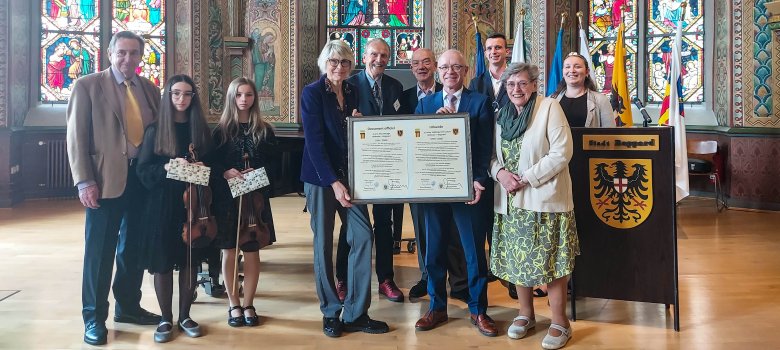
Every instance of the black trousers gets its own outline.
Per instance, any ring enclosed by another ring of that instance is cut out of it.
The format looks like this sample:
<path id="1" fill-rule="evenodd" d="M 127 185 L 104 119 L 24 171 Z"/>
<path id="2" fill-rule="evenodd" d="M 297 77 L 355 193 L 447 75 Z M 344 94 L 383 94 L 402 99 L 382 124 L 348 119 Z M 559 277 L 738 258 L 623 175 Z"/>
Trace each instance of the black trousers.
<path id="1" fill-rule="evenodd" d="M 92 322 L 104 323 L 108 316 L 108 295 L 111 284 L 111 274 L 114 268 L 114 260 L 116 256 L 116 269 L 113 285 L 113 291 L 116 302 L 115 314 L 130 314 L 139 312 L 143 271 L 139 262 L 141 242 L 140 228 L 146 191 L 138 179 L 134 165 L 129 167 L 126 188 L 120 197 L 108 199 L 99 199 L 100 208 L 94 209 L 86 208 L 85 245 L 82 290 L 82 315 L 85 323 Z"/>

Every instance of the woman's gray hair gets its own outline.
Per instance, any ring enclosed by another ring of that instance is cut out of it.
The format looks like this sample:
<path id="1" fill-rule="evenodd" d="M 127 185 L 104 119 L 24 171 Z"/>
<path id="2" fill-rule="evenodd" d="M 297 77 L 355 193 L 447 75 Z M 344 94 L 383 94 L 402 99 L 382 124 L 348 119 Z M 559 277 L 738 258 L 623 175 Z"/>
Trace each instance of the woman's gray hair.
<path id="1" fill-rule="evenodd" d="M 525 63 L 511 63 L 505 70 L 500 79 L 501 83 L 505 85 L 506 81 L 512 76 L 524 72 L 528 74 L 530 81 L 528 82 L 536 81 L 539 76 L 539 70 L 538 66 Z"/>
<path id="2" fill-rule="evenodd" d="M 326 73 L 328 65 L 328 60 L 332 58 L 339 59 L 346 59 L 354 63 L 355 59 L 354 53 L 347 43 L 339 39 L 328 41 L 323 48 L 318 58 L 317 63 L 321 73 Z"/>

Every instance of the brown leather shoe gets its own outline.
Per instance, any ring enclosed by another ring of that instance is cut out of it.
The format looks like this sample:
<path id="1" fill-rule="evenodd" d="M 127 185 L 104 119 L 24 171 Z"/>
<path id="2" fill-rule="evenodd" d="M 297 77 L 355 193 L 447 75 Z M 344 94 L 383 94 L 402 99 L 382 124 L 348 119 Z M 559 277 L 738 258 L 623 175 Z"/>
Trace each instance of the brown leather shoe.
<path id="1" fill-rule="evenodd" d="M 486 336 L 493 337 L 497 336 L 498 332 L 494 321 L 486 314 L 471 314 L 470 319 L 471 319 L 471 323 L 475 325 L 482 334 Z"/>
<path id="2" fill-rule="evenodd" d="M 379 294 L 385 296 L 389 300 L 395 302 L 404 302 L 404 295 L 400 289 L 397 286 L 392 279 L 386 279 L 381 283 L 379 285 L 378 290 Z"/>
<path id="3" fill-rule="evenodd" d="M 448 316 L 446 310 L 437 311 L 433 310 L 429 310 L 424 316 L 417 321 L 415 325 L 415 329 L 421 331 L 425 331 L 430 330 L 448 321 Z"/>

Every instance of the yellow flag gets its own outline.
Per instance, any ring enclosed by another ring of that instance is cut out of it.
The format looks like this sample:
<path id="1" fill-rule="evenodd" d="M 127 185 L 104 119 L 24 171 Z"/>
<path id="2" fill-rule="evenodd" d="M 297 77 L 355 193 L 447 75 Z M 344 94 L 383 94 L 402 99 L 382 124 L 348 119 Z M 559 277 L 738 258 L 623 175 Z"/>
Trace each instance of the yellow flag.
<path id="1" fill-rule="evenodd" d="M 620 23 L 618 30 L 614 55 L 615 59 L 613 69 L 612 80 L 611 103 L 617 126 L 633 126 L 633 121 L 628 86 L 628 82 L 626 70 L 626 54 L 624 40 L 624 34 L 625 28 L 623 23 Z"/>

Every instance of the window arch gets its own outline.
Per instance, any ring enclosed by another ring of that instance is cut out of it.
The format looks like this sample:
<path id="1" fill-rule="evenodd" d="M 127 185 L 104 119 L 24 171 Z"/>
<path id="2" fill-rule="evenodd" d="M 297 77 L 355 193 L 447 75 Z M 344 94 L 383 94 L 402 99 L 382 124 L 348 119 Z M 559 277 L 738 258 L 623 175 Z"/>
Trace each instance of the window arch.
<path id="1" fill-rule="evenodd" d="M 604 92 L 611 92 L 611 70 L 614 59 L 612 55 L 620 18 L 619 8 L 626 5 L 627 11 L 623 13 L 626 28 L 625 39 L 628 83 L 631 96 L 638 96 L 649 103 L 660 103 L 663 98 L 671 50 L 670 44 L 675 34 L 677 24 L 682 12 L 681 2 L 688 3 L 682 30 L 683 37 L 682 56 L 683 101 L 687 103 L 704 103 L 704 79 L 702 74 L 704 70 L 704 0 L 588 0 L 589 20 L 589 38 L 590 52 L 594 63 L 596 79 Z M 640 86 L 648 87 L 637 91 L 638 82 L 643 82 Z"/>
<path id="2" fill-rule="evenodd" d="M 356 57 L 356 67 L 362 68 L 362 54 L 367 42 L 374 38 L 380 38 L 386 41 L 391 49 L 391 55 L 388 67 L 400 68 L 409 67 L 413 51 L 424 46 L 423 0 L 327 0 L 327 26 L 328 40 L 340 39 L 346 42 L 354 50 Z"/>
<path id="3" fill-rule="evenodd" d="M 104 69 L 103 49 L 108 46 L 111 36 L 118 31 L 129 30 L 141 35 L 146 42 L 142 63 L 137 70 L 138 74 L 148 78 L 158 86 L 164 83 L 166 50 L 165 49 L 166 20 L 165 0 L 41 0 L 41 16 L 40 83 L 39 100 L 48 103 L 65 103 L 69 99 L 73 82 L 79 77 Z"/>

